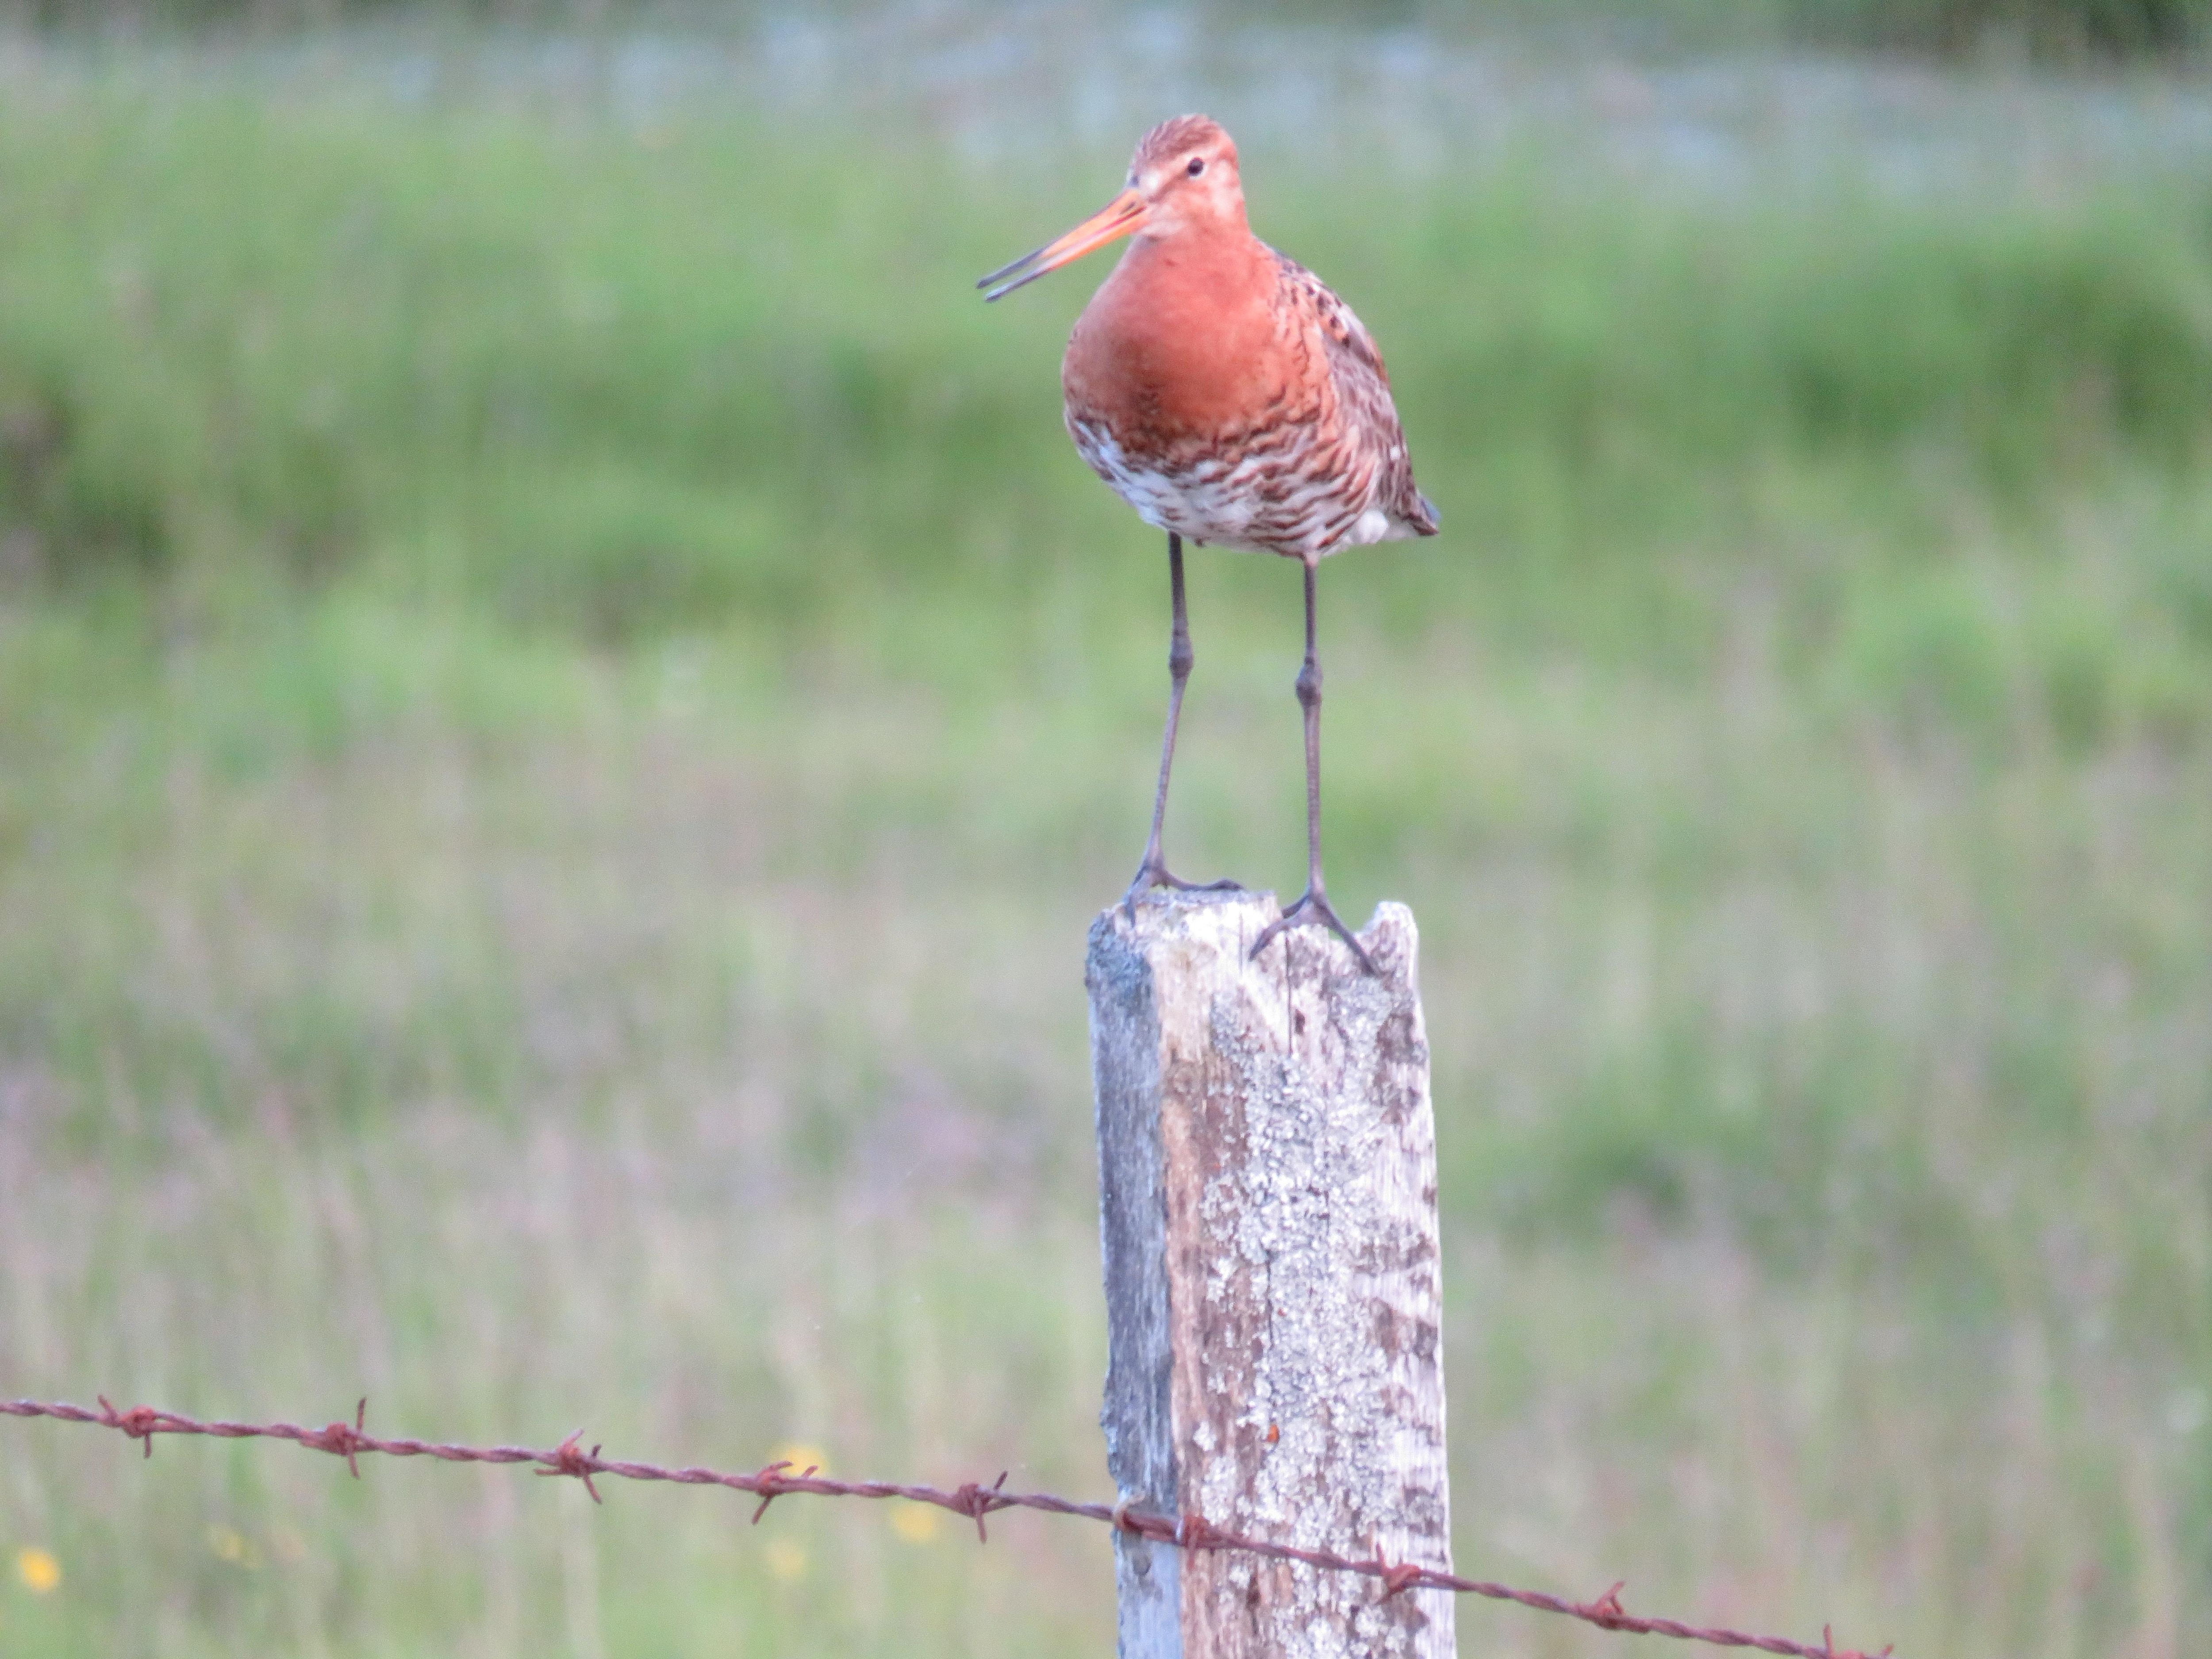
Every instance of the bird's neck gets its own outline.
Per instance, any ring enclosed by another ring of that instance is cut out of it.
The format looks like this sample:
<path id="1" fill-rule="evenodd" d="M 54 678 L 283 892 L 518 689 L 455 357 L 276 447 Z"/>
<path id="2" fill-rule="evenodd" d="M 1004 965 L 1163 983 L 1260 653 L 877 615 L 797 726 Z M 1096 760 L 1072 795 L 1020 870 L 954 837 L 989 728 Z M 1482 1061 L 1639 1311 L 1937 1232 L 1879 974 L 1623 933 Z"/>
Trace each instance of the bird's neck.
<path id="1" fill-rule="evenodd" d="M 1272 290 L 1272 273 L 1261 268 L 1270 264 L 1267 252 L 1239 216 L 1238 220 L 1187 222 L 1165 235 L 1137 237 L 1111 279 L 1116 286 L 1146 294 L 1154 304 L 1193 307 L 1211 316 L 1218 325 L 1227 323 Z"/>

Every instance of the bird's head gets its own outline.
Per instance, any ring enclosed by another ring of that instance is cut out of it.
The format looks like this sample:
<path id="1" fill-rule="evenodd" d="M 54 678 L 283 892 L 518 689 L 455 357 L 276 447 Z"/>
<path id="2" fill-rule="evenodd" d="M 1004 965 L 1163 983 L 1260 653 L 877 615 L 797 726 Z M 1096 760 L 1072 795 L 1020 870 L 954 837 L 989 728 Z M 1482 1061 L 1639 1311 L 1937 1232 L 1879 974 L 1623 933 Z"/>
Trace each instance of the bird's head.
<path id="1" fill-rule="evenodd" d="M 1220 125 L 1202 115 L 1184 115 L 1163 123 L 1144 136 L 1133 155 L 1124 190 L 1102 210 L 1057 239 L 978 282 L 992 301 L 1126 235 L 1164 240 L 1187 232 L 1216 228 L 1244 228 L 1246 221 L 1236 145 Z"/>

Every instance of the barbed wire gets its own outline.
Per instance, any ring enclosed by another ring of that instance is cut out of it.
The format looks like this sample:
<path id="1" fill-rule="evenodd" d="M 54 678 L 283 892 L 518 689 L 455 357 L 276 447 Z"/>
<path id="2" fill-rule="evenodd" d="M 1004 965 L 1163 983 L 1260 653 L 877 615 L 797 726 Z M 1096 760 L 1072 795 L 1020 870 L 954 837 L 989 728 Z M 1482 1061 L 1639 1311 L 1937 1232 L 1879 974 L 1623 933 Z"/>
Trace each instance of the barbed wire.
<path id="1" fill-rule="evenodd" d="M 538 1475 L 578 1479 L 595 1503 L 603 1501 L 593 1478 L 604 1475 L 638 1481 L 722 1486 L 760 1498 L 751 1520 L 757 1525 L 775 1499 L 790 1495 L 906 1500 L 932 1505 L 974 1520 L 980 1541 L 988 1541 L 987 1516 L 1015 1508 L 1085 1518 L 1182 1550 L 1235 1552 L 1379 1580 L 1386 1598 L 1420 1588 L 1472 1595 L 1577 1620 L 1608 1632 L 1662 1636 L 1720 1647 L 1745 1648 L 1802 1659 L 1888 1659 L 1890 1646 L 1875 1655 L 1835 1647 L 1830 1628 L 1818 1647 L 1785 1638 L 1628 1613 L 1620 1600 L 1625 1580 L 1589 1602 L 1463 1577 L 1410 1562 L 1390 1563 L 1380 1553 L 1364 1559 L 1243 1535 L 1215 1526 L 1195 1513 L 1176 1516 L 1048 1494 L 1006 1492 L 1004 1472 L 991 1486 L 971 1481 L 952 1489 L 884 1481 L 845 1481 L 821 1476 L 817 1465 L 793 1474 L 790 1461 L 774 1462 L 751 1473 L 731 1473 L 696 1466 L 677 1468 L 602 1457 L 600 1444 L 584 1451 L 580 1430 L 548 1450 L 507 1445 L 484 1447 L 370 1435 L 365 1429 L 367 1398 L 360 1401 L 352 1424 L 336 1420 L 318 1430 L 293 1424 L 206 1421 L 144 1405 L 118 1411 L 102 1395 L 97 1410 L 65 1402 L 0 1401 L 0 1415 L 106 1426 L 141 1443 L 148 1458 L 159 1435 L 280 1439 L 343 1459 L 356 1480 L 362 1454 L 465 1463 L 531 1465 Z"/>

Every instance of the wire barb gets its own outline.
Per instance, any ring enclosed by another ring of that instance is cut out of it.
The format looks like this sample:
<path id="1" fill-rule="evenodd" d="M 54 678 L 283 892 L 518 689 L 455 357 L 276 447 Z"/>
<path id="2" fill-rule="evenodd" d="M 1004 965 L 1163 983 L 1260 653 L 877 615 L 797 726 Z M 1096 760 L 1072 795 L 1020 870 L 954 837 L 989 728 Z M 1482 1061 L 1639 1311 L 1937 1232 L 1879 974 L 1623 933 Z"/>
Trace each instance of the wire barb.
<path id="1" fill-rule="evenodd" d="M 341 1421 L 333 1421 L 319 1433 L 303 1436 L 301 1443 L 312 1449 L 343 1457 L 354 1479 L 360 1480 L 358 1455 L 365 1424 L 366 1396 L 358 1401 L 356 1418 L 351 1427 Z"/>
<path id="2" fill-rule="evenodd" d="M 100 1420 L 143 1443 L 144 1458 L 150 1459 L 153 1452 L 153 1435 L 161 1431 L 162 1414 L 155 1408 L 143 1405 L 118 1413 L 105 1395 L 97 1396 L 105 1415 Z"/>
<path id="3" fill-rule="evenodd" d="M 579 1448 L 582 1429 L 578 1429 L 550 1452 L 538 1455 L 537 1461 L 546 1466 L 535 1470 L 538 1475 L 575 1478 L 580 1481 L 595 1504 L 604 1501 L 592 1481 L 592 1474 L 603 1468 L 598 1459 L 601 1447 L 596 1443 L 588 1455 Z"/>
<path id="4" fill-rule="evenodd" d="M 549 1450 L 507 1445 L 483 1447 L 370 1436 L 365 1427 L 366 1398 L 360 1400 L 353 1424 L 334 1423 L 317 1431 L 287 1423 L 207 1422 L 143 1405 L 119 1412 L 101 1395 L 99 1411 L 65 1402 L 0 1400 L 0 1415 L 108 1426 L 140 1443 L 149 1457 L 155 1434 L 280 1439 L 343 1459 L 357 1478 L 359 1455 L 428 1456 L 448 1462 L 535 1465 L 536 1474 L 579 1479 L 595 1503 L 603 1501 L 592 1477 L 603 1474 L 634 1480 L 720 1486 L 759 1496 L 756 1525 L 775 1498 L 789 1493 L 881 1499 L 894 1497 L 931 1504 L 975 1520 L 980 1541 L 988 1541 L 985 1516 L 1000 1510 L 1017 1508 L 1085 1518 L 1190 1551 L 1243 1552 L 1320 1571 L 1361 1575 L 1379 1581 L 1386 1598 L 1418 1587 L 1474 1595 L 1582 1621 L 1601 1629 L 1732 1648 L 1749 1648 L 1795 1659 L 1891 1659 L 1893 1645 L 1875 1653 L 1836 1648 L 1831 1628 L 1824 1626 L 1821 1645 L 1627 1613 L 1619 1599 L 1625 1580 L 1590 1603 L 1467 1577 L 1410 1562 L 1389 1563 L 1376 1537 L 1365 1559 L 1243 1535 L 1218 1528 L 1194 1510 L 1175 1516 L 1139 1511 L 1126 1497 L 1114 1504 L 1080 1502 L 1048 1493 L 1006 1492 L 1007 1471 L 988 1487 L 969 1481 L 951 1491 L 927 1486 L 818 1478 L 818 1465 L 791 1476 L 789 1461 L 769 1463 L 751 1474 L 601 1459 L 601 1445 L 582 1451 L 580 1429 Z"/>
<path id="5" fill-rule="evenodd" d="M 1825 1650 L 1823 1659 L 1889 1659 L 1894 1650 L 1894 1644 L 1886 1645 L 1878 1654 L 1869 1655 L 1859 1650 L 1838 1650 L 1834 1649 L 1832 1626 L 1824 1624 L 1823 1633 Z"/>
<path id="6" fill-rule="evenodd" d="M 1384 1590 L 1383 1599 L 1387 1601 L 1415 1586 L 1424 1578 L 1425 1570 L 1412 1561 L 1402 1561 L 1394 1565 L 1389 1564 L 1378 1548 L 1375 1563 L 1379 1570 Z"/>
<path id="7" fill-rule="evenodd" d="M 1601 1596 L 1581 1609 L 1581 1616 L 1602 1628 L 1613 1629 L 1623 1627 L 1629 1618 L 1619 1597 L 1626 1581 L 1617 1581 Z"/>
<path id="8" fill-rule="evenodd" d="M 734 1483 L 741 1489 L 753 1491 L 760 1495 L 761 1500 L 751 1517 L 750 1524 L 757 1526 L 772 1502 L 787 1489 L 780 1479 L 782 1471 L 793 1467 L 790 1460 L 781 1460 L 763 1467 L 748 1485 L 740 1478 Z"/>
<path id="9" fill-rule="evenodd" d="M 974 1482 L 965 1483 L 956 1491 L 951 1509 L 974 1518 L 980 1544 L 988 1544 L 988 1535 L 985 1516 L 994 1510 L 1012 1506 L 1012 1501 L 1000 1495 L 1009 1472 L 1003 1470 L 992 1488 L 985 1489 Z"/>

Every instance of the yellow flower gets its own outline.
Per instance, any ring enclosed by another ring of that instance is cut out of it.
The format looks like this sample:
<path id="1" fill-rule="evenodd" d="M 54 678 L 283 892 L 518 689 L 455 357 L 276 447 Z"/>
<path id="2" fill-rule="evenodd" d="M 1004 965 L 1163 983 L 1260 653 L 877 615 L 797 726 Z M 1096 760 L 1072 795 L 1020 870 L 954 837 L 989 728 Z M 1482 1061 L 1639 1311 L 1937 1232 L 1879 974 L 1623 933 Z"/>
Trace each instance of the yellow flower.
<path id="1" fill-rule="evenodd" d="M 251 1541 L 235 1529 L 226 1526 L 214 1524 L 206 1528 L 206 1540 L 210 1552 L 224 1561 L 252 1570 L 258 1568 L 261 1564 L 259 1554 Z"/>
<path id="2" fill-rule="evenodd" d="M 932 1541 L 938 1534 L 939 1523 L 939 1511 L 933 1506 L 912 1502 L 895 1504 L 890 1512 L 892 1527 L 898 1536 L 909 1543 L 923 1544 Z"/>
<path id="3" fill-rule="evenodd" d="M 47 1594 L 58 1588 L 63 1572 L 57 1559 L 50 1551 L 41 1547 L 27 1547 L 18 1551 L 15 1560 L 16 1571 L 22 1583 L 34 1594 Z"/>
<path id="4" fill-rule="evenodd" d="M 801 1577 L 807 1570 L 808 1558 L 806 1551 L 796 1543 L 780 1539 L 769 1543 L 766 1552 L 767 1564 L 772 1574 L 779 1579 L 792 1580 Z"/>

